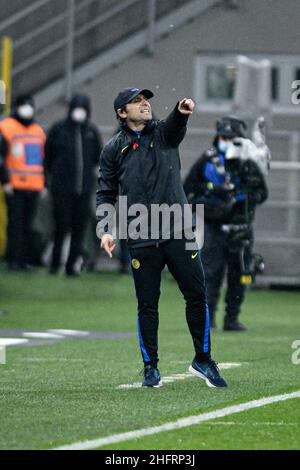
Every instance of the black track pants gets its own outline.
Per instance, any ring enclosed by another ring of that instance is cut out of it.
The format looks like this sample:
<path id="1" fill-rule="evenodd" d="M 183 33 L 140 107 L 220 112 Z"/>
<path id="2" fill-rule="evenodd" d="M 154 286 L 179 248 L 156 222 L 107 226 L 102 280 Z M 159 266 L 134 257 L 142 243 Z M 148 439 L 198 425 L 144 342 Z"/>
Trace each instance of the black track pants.
<path id="1" fill-rule="evenodd" d="M 129 248 L 131 260 L 131 264 L 138 304 L 138 327 L 140 346 L 144 363 L 156 366 L 158 359 L 158 326 L 159 322 L 158 307 L 160 294 L 161 274 L 166 265 L 177 282 L 186 302 L 186 318 L 193 341 L 196 358 L 200 361 L 210 358 L 210 334 L 209 315 L 206 298 L 204 275 L 199 252 L 185 250 L 186 241 L 173 239 L 155 246 Z"/>
<path id="2" fill-rule="evenodd" d="M 39 192 L 36 191 L 14 190 L 13 195 L 7 197 L 8 217 L 8 226 L 7 233 L 8 237 L 7 258 L 9 264 L 15 263 L 20 266 L 22 266 L 30 262 L 30 254 L 29 252 L 30 242 L 32 235 L 32 227 L 38 206 L 39 196 Z"/>

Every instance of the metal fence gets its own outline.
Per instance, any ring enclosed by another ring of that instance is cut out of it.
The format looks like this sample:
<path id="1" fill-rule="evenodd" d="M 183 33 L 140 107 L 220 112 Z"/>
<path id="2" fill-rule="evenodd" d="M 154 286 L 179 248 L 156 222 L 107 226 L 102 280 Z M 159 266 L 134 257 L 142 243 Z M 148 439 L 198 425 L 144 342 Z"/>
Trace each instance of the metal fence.
<path id="1" fill-rule="evenodd" d="M 13 85 L 15 93 L 32 92 L 39 90 L 53 82 L 63 78 L 65 83 L 64 94 L 69 99 L 72 89 L 72 81 L 74 77 L 73 68 L 77 68 L 108 50 L 114 45 L 123 43 L 125 38 L 133 36 L 139 31 L 143 31 L 143 38 L 138 42 L 139 48 L 151 55 L 154 51 L 155 39 L 169 29 L 169 25 L 159 21 L 167 17 L 170 12 L 178 11 L 178 25 L 181 17 L 184 21 L 206 9 L 225 0 L 190 0 L 183 2 L 179 0 L 165 0 L 161 2 L 154 0 L 37 0 L 0 22 L 0 36 L 7 35 L 13 38 L 14 48 Z M 125 57 L 128 51 L 124 51 Z"/>
<path id="2" fill-rule="evenodd" d="M 14 54 L 17 59 L 12 74 L 14 80 L 26 71 L 30 72 L 38 64 L 50 58 L 55 54 L 62 52 L 64 56 L 64 71 L 60 70 L 65 76 L 66 87 L 65 91 L 67 99 L 71 96 L 72 82 L 72 75 L 74 59 L 74 51 L 75 41 L 79 40 L 85 35 L 89 33 L 95 28 L 100 28 L 103 23 L 109 21 L 130 7 L 134 6 L 138 0 L 125 0 L 121 2 L 113 2 L 90 0 L 77 1 L 73 0 L 64 0 L 61 4 L 62 8 L 57 8 L 60 12 L 51 17 L 46 14 L 42 15 L 44 9 L 48 7 L 53 11 L 53 0 L 38 0 L 5 20 L 0 25 L 0 34 L 7 34 L 22 22 L 28 20 L 28 17 L 35 15 L 38 17 L 41 15 L 41 23 L 32 30 L 27 31 L 19 37 L 14 38 Z M 87 9 L 95 7 L 95 15 L 88 19 L 84 24 L 80 24 L 80 17 Z M 25 54 L 25 58 L 18 60 L 18 52 L 23 50 L 27 47 L 31 54 Z M 51 32 L 57 31 L 57 37 L 51 41 Z M 49 37 L 48 44 L 43 44 L 43 37 Z M 34 48 L 33 44 L 39 44 L 40 41 L 43 47 Z M 99 9 L 99 4 L 103 7 Z"/>

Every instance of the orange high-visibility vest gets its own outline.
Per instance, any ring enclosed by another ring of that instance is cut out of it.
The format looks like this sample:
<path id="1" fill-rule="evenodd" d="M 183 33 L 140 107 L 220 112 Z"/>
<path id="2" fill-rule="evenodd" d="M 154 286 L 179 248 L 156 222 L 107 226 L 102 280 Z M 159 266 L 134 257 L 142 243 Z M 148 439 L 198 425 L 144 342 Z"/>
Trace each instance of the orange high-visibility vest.
<path id="1" fill-rule="evenodd" d="M 27 127 L 23 126 L 19 121 L 9 116 L 0 123 L 0 132 L 8 143 L 8 151 L 5 157 L 5 163 L 8 173 L 10 183 L 14 189 L 34 191 L 41 191 L 44 187 L 45 183 L 43 162 L 44 156 L 45 133 L 38 124 L 33 123 Z"/>

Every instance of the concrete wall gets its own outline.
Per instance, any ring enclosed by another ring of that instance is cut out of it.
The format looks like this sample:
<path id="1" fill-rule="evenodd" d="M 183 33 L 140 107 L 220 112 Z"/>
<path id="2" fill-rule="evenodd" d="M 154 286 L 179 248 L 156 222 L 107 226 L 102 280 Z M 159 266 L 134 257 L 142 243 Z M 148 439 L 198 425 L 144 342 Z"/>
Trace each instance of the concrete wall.
<path id="1" fill-rule="evenodd" d="M 0 31 L 0 37 L 5 34 L 11 37 L 15 46 L 14 48 L 13 95 L 26 92 L 35 92 L 45 87 L 49 83 L 63 76 L 65 69 L 65 42 L 68 23 L 67 18 L 63 18 L 45 31 L 31 39 L 22 45 L 18 44 L 26 35 L 47 24 L 58 16 L 68 12 L 68 0 L 50 0 L 30 14 L 23 17 L 11 25 Z M 146 27 L 148 19 L 147 7 L 148 3 L 146 0 L 140 0 L 102 23 L 95 25 L 86 32 L 75 37 L 74 44 L 74 63 L 75 67 L 98 55 L 117 42 L 121 41 L 129 35 Z M 119 0 L 97 0 L 78 11 L 83 2 L 76 0 L 75 5 L 74 26 L 75 34 L 99 16 L 107 13 L 123 3 Z M 14 0 L 10 3 L 2 1 L 5 5 L 1 12 L 0 23 L 14 14 L 24 11 L 26 7 L 36 5 L 36 0 L 26 1 Z M 170 11 L 178 7 L 180 0 L 165 0 L 157 2 L 157 19 Z M 55 47 L 44 57 L 33 63 L 29 64 L 30 60 L 39 54 L 52 48 Z M 27 64 L 25 71 L 17 69 L 25 60 Z M 61 43 L 56 47 L 57 40 Z"/>
<path id="2" fill-rule="evenodd" d="M 193 97 L 195 72 L 195 58 L 198 52 L 214 52 L 298 54 L 300 45 L 299 29 L 300 19 L 300 2 L 293 0 L 240 0 L 241 8 L 237 10 L 229 10 L 217 7 L 175 31 L 170 24 L 170 33 L 156 43 L 156 54 L 151 58 L 138 54 L 110 69 L 82 87 L 81 91 L 91 95 L 93 104 L 93 119 L 100 126 L 115 126 L 116 122 L 112 106 L 113 99 L 121 88 L 129 86 L 147 87 L 153 90 L 155 94 L 152 103 L 155 114 L 159 117 L 165 117 L 181 97 Z M 275 245 L 257 242 L 258 250 L 266 257 L 267 275 L 279 279 L 285 276 L 290 279 L 300 280 L 299 245 L 287 245 L 283 243 Z M 211 128 L 211 134 L 200 137 L 192 133 L 188 134 L 181 148 L 183 178 L 195 160 L 210 143 L 213 133 L 215 119 L 220 116 L 213 114 L 206 114 L 195 112 L 190 119 L 189 125 L 190 129 Z M 257 238 L 280 237 L 287 235 L 288 212 L 286 208 L 271 208 L 266 205 L 257 210 Z M 271 201 L 287 201 L 290 182 L 290 173 L 272 171 L 268 179 Z M 288 139 L 275 137 L 268 140 L 275 160 L 288 160 Z M 300 119 L 296 116 L 273 116 L 273 129 L 300 130 Z M 64 108 L 58 104 L 44 111 L 40 116 L 45 125 L 50 124 L 56 116 L 63 114 Z M 294 211 L 296 225 L 293 236 L 296 240 L 300 235 L 299 210 Z M 103 136 L 107 139 L 110 135 L 110 131 Z"/>
<path id="3" fill-rule="evenodd" d="M 100 125 L 112 125 L 114 121 L 114 115 L 112 111 L 112 102 L 114 97 L 120 89 L 132 85 L 151 88 L 156 93 L 152 103 L 157 115 L 163 117 L 181 96 L 193 96 L 195 75 L 194 70 L 196 53 L 200 52 L 261 53 L 298 54 L 300 46 L 300 3 L 296 0 L 240 0 L 240 9 L 234 10 L 226 9 L 220 6 L 212 9 L 175 31 L 170 24 L 170 33 L 156 43 L 156 53 L 154 57 L 150 58 L 142 54 L 138 54 L 100 75 L 90 83 L 81 88 L 93 97 L 94 109 L 94 118 Z M 300 129 L 298 118 L 283 116 L 274 118 L 274 128 Z M 213 127 L 216 115 L 204 115 L 194 114 L 190 121 L 191 126 Z M 43 120 L 47 123 L 51 120 L 51 113 L 42 113 Z"/>

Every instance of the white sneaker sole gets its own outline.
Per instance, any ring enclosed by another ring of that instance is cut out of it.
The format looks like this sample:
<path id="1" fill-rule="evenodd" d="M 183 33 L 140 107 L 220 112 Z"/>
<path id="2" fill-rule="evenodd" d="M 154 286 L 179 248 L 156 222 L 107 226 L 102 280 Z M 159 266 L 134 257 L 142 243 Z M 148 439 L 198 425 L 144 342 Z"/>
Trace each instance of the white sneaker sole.
<path id="1" fill-rule="evenodd" d="M 205 382 L 208 387 L 213 388 L 218 388 L 210 382 L 208 378 L 206 377 L 201 373 L 195 369 L 194 369 L 192 365 L 188 367 L 190 368 L 188 369 L 191 374 L 199 378 Z"/>
<path id="2" fill-rule="evenodd" d="M 158 385 L 150 386 L 142 385 L 143 388 L 160 388 L 163 384 L 161 380 Z"/>

